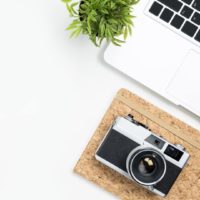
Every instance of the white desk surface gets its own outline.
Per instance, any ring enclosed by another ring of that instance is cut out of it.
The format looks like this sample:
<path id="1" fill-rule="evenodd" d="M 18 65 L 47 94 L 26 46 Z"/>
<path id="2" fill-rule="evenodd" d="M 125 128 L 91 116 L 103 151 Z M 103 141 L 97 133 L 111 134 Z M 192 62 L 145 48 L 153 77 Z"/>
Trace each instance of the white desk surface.
<path id="1" fill-rule="evenodd" d="M 74 166 L 118 89 L 123 87 L 130 90 L 183 120 L 200 128 L 199 119 L 190 113 L 177 107 L 130 79 L 105 64 L 102 58 L 103 48 L 97 48 L 92 45 L 85 36 L 73 40 L 68 39 L 68 33 L 64 31 L 70 20 L 62 2 L 58 0 L 37 0 L 33 1 L 27 0 L 10 1 L 1 1 L 0 12 L 0 199 L 5 200 L 42 200 L 46 199 L 51 200 L 81 199 L 110 200 L 117 198 L 72 173 Z"/>

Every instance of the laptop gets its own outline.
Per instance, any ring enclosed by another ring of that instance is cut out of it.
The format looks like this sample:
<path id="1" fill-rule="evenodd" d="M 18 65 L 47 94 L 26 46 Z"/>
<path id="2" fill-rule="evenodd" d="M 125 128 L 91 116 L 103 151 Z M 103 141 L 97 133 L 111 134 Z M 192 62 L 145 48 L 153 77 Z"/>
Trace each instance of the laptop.
<path id="1" fill-rule="evenodd" d="M 120 47 L 110 44 L 104 54 L 104 58 L 107 63 L 164 97 L 177 105 L 180 105 L 199 116 L 200 116 L 200 0 L 140 0 L 138 4 L 134 7 L 133 13 L 136 17 L 134 20 L 133 35 Z"/>

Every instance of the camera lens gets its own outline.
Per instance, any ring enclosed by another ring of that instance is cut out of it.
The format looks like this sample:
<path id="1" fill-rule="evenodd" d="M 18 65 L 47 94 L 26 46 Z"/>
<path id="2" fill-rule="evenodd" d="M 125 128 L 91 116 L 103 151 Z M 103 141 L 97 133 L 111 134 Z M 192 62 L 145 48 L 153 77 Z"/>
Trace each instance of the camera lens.
<path id="1" fill-rule="evenodd" d="M 144 176 L 148 176 L 152 174 L 157 168 L 157 163 L 155 159 L 150 155 L 146 156 L 144 156 L 139 163 L 138 170 L 139 168 L 140 173 L 144 175 Z"/>
<path id="2" fill-rule="evenodd" d="M 132 179 L 139 183 L 143 185 L 147 185 L 147 186 L 156 184 L 157 183 L 164 177 L 166 170 L 166 162 L 164 157 L 161 153 L 154 149 L 150 148 L 141 148 L 140 146 L 140 148 L 133 150 L 129 155 L 127 159 L 127 170 Z"/>

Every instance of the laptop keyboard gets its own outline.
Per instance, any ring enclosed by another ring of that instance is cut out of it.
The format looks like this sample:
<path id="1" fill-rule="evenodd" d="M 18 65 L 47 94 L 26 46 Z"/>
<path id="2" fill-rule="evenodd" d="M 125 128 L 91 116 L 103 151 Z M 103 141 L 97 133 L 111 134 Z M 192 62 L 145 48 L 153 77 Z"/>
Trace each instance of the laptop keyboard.
<path id="1" fill-rule="evenodd" d="M 200 46 L 200 0 L 153 0 L 149 10 L 150 14 L 151 14 L 158 18 L 158 20 L 162 20 L 167 25 L 171 26 L 171 28 L 175 29 L 178 33 L 182 32 L 183 34 L 188 36 L 191 40 L 197 42 Z"/>

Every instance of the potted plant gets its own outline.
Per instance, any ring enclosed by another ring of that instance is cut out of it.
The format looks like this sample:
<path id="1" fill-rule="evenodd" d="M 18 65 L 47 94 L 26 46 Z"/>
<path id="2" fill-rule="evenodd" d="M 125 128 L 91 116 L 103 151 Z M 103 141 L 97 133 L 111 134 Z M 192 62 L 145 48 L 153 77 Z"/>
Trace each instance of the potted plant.
<path id="1" fill-rule="evenodd" d="M 66 29 L 71 31 L 71 37 L 75 37 L 81 34 L 87 35 L 90 39 L 96 46 L 100 46 L 103 40 L 106 39 L 107 41 L 119 46 L 125 41 L 128 35 L 131 35 L 133 23 L 132 20 L 134 17 L 132 14 L 132 7 L 140 0 L 82 0 L 78 2 L 72 2 L 72 0 L 61 0 L 65 3 L 70 16 L 74 18 L 71 24 Z M 123 40 L 118 37 L 123 34 Z"/>

